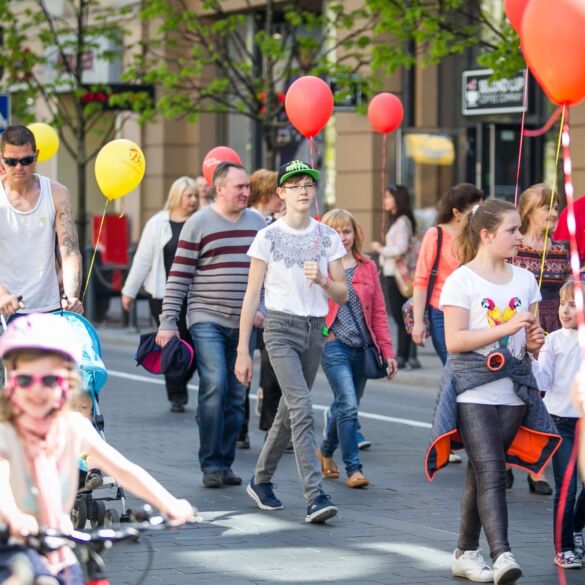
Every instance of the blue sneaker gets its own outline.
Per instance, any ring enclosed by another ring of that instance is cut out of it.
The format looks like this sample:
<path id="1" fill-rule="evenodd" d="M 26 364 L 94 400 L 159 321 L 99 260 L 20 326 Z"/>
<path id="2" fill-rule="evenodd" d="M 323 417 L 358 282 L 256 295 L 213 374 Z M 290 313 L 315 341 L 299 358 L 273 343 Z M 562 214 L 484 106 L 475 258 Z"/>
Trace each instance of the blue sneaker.
<path id="1" fill-rule="evenodd" d="M 330 496 L 326 495 L 322 490 L 319 495 L 315 497 L 308 507 L 305 522 L 310 523 L 322 523 L 333 517 L 337 514 L 337 508 L 331 500 Z"/>
<path id="2" fill-rule="evenodd" d="M 371 447 L 372 444 L 359 430 L 357 434 L 358 444 L 358 448 L 361 450 L 367 449 L 367 448 Z"/>
<path id="3" fill-rule="evenodd" d="M 271 511 L 283 509 L 283 504 L 275 495 L 273 491 L 273 484 L 269 482 L 256 484 L 255 480 L 253 475 L 247 489 L 247 493 L 256 503 L 259 509 Z"/>

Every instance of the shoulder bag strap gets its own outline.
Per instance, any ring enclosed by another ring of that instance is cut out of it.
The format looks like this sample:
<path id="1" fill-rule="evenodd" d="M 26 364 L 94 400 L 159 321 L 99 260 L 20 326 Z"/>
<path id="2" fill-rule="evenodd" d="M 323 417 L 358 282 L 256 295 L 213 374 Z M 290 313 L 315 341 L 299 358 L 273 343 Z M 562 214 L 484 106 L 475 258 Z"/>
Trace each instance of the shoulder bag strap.
<path id="1" fill-rule="evenodd" d="M 441 227 L 437 225 L 437 246 L 436 253 L 432 268 L 430 274 L 427 290 L 427 294 L 425 306 L 425 310 L 429 305 L 435 285 L 440 257 L 442 245 L 443 232 Z"/>

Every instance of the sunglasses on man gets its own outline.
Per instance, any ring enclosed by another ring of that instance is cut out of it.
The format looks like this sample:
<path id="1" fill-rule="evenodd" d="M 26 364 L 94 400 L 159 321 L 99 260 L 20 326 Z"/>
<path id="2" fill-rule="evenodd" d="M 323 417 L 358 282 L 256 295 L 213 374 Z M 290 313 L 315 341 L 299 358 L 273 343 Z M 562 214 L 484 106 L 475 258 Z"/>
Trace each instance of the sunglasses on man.
<path id="1" fill-rule="evenodd" d="M 35 154 L 25 157 L 19 158 L 10 158 L 2 157 L 3 163 L 7 166 L 12 167 L 16 167 L 19 163 L 23 166 L 28 166 L 35 162 L 37 156 L 35 152 Z"/>

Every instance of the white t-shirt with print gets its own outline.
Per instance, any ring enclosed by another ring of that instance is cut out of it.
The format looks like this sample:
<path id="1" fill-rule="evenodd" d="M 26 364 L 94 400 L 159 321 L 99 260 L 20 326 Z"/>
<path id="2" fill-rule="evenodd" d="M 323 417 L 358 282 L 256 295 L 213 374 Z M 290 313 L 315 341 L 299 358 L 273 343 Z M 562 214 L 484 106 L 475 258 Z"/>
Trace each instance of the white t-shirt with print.
<path id="1" fill-rule="evenodd" d="M 319 317 L 326 316 L 328 312 L 327 296 L 321 286 L 305 278 L 303 270 L 304 263 L 308 261 L 318 261 L 321 272 L 327 274 L 329 262 L 342 258 L 346 253 L 339 236 L 335 230 L 311 218 L 309 227 L 302 230 L 293 229 L 281 218 L 269 226 L 259 231 L 248 251 L 248 256 L 261 260 L 267 264 L 264 286 L 265 290 L 265 303 L 267 310 L 278 311 L 300 316 L 310 316 Z"/>
<path id="2" fill-rule="evenodd" d="M 462 266 L 456 270 L 446 279 L 440 298 L 440 309 L 450 306 L 460 307 L 469 310 L 469 330 L 483 330 L 508 321 L 517 313 L 528 311 L 531 305 L 540 301 L 541 297 L 536 280 L 533 274 L 527 270 L 508 264 L 511 274 L 511 280 L 505 284 L 495 284 L 485 279 L 466 266 Z M 502 405 L 519 405 L 523 404 L 514 391 L 511 377 L 479 386 L 458 395 L 457 402 Z M 473 351 L 487 356 L 491 351 L 504 346 L 516 357 L 521 359 L 525 355 L 526 341 L 525 331 L 523 328 L 514 334 Z"/>

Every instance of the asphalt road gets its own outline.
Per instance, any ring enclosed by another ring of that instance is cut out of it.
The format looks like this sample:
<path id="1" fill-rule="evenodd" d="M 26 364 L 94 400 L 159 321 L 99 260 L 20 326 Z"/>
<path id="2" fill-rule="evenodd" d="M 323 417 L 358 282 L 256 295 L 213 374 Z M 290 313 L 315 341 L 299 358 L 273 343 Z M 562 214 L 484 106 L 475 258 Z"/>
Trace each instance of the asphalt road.
<path id="1" fill-rule="evenodd" d="M 365 490 L 350 490 L 341 480 L 324 482 L 339 510 L 338 516 L 322 526 L 304 524 L 305 509 L 293 455 L 285 455 L 274 479 L 285 508 L 277 512 L 258 511 L 242 486 L 211 490 L 203 488 L 197 460 L 197 432 L 194 416 L 195 388 L 191 392 L 191 400 L 186 414 L 170 414 L 162 380 L 134 366 L 131 346 L 114 335 L 104 342 L 104 360 L 111 375 L 101 397 L 108 441 L 156 476 L 174 494 L 188 499 L 201 510 L 206 523 L 145 537 L 154 547 L 153 563 L 145 584 L 316 584 L 320 583 L 406 585 L 431 585 L 465 581 L 453 578 L 450 571 L 451 553 L 457 542 L 459 503 L 464 481 L 464 465 L 452 465 L 440 472 L 432 485 L 424 478 L 423 465 L 435 395 L 435 388 L 374 381 L 368 383 L 362 406 L 362 427 L 373 446 L 361 454 L 365 472 L 372 484 Z M 525 475 L 516 471 L 516 482 L 509 495 L 511 545 L 526 574 L 520 582 L 533 585 L 552 585 L 559 582 L 552 560 L 552 498 L 529 494 Z M 136 584 L 149 558 L 144 543 L 116 547 L 105 556 L 112 585 Z M 257 430 L 257 416 L 251 415 L 251 450 L 238 452 L 233 470 L 247 481 L 251 475 L 265 434 Z M 330 403 L 331 393 L 324 376 L 319 374 L 314 390 L 316 425 L 321 434 L 324 408 Z M 568 584 L 585 583 L 583 571 L 567 572 Z M 336 456 L 337 463 L 342 467 L 341 456 Z"/>

